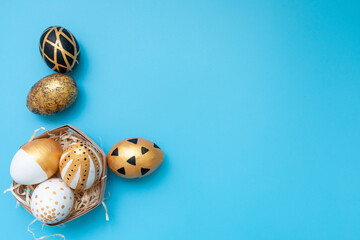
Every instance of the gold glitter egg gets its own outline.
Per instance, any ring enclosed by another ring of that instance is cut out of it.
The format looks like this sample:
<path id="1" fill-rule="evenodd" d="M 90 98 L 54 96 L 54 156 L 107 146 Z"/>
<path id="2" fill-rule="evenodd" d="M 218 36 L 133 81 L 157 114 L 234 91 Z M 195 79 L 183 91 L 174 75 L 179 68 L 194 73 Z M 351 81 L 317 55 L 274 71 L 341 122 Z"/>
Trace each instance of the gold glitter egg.
<path id="1" fill-rule="evenodd" d="M 103 168 L 101 154 L 94 146 L 87 142 L 82 141 L 70 145 L 65 149 L 60 159 L 59 166 L 60 173 L 62 178 L 67 185 L 73 189 L 79 190 L 83 190 L 88 189 L 96 183 L 101 179 L 102 169 Z"/>
<path id="2" fill-rule="evenodd" d="M 121 141 L 115 144 L 110 150 L 107 156 L 108 165 L 113 172 L 119 176 L 126 178 L 139 178 L 149 174 L 156 170 L 163 161 L 164 157 L 163 151 L 154 143 L 148 140 L 141 138 L 130 138 Z"/>
<path id="3" fill-rule="evenodd" d="M 31 89 L 27 97 L 27 106 L 30 111 L 36 114 L 43 115 L 51 115 L 61 111 L 67 108 L 73 104 L 78 94 L 78 88 L 76 83 L 73 78 L 65 74 L 55 73 L 43 78 L 34 85 Z"/>

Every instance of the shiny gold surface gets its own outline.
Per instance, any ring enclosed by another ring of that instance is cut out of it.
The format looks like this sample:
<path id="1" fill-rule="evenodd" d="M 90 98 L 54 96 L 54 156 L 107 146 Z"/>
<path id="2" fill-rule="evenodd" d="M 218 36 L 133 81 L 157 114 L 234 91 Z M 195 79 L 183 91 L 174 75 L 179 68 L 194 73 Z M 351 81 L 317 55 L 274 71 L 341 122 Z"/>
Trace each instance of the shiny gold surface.
<path id="1" fill-rule="evenodd" d="M 63 151 L 61 145 L 52 139 L 42 138 L 43 139 L 38 139 L 27 143 L 20 148 L 30 155 L 40 166 L 42 168 L 49 178 L 58 171 L 58 166 L 61 155 Z"/>
<path id="2" fill-rule="evenodd" d="M 34 85 L 31 89 L 28 95 L 27 100 L 27 106 L 30 111 L 37 114 L 44 115 L 49 115 L 54 114 L 67 108 L 75 102 L 78 92 L 78 88 L 76 83 L 73 78 L 65 74 L 55 73 L 43 78 Z"/>
<path id="3" fill-rule="evenodd" d="M 119 176 L 126 178 L 139 178 L 148 175 L 157 169 L 162 162 L 164 158 L 163 151 L 159 148 L 155 147 L 154 143 L 148 140 L 140 138 L 130 138 L 121 141 L 115 144 L 110 150 L 107 156 L 108 165 L 113 172 Z"/>
<path id="4" fill-rule="evenodd" d="M 72 160 L 71 165 L 64 174 L 64 180 L 69 187 L 75 179 L 74 178 L 79 168 L 80 168 L 80 177 L 75 188 L 77 190 L 82 190 L 86 189 L 87 182 L 90 174 L 95 174 L 94 179 L 93 185 L 99 181 L 101 177 L 102 158 L 100 153 L 94 146 L 87 142 L 82 141 L 75 144 L 68 146 L 64 151 L 61 158 L 59 166 L 60 172 L 63 176 L 63 170 L 68 163 L 68 162 Z M 94 172 L 90 172 L 90 160 L 94 166 Z"/>

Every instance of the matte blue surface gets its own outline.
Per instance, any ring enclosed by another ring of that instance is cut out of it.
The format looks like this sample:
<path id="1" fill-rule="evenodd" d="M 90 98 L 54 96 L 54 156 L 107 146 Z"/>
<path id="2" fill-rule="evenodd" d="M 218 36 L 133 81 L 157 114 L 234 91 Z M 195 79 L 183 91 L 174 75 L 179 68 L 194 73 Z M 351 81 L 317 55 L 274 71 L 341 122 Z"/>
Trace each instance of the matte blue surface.
<path id="1" fill-rule="evenodd" d="M 341 240 L 360 239 L 360 147 L 360 66 L 360 22 L 358 1 L 213 1 L 8 1 L 0 2 L 0 100 L 1 118 L 0 160 L 1 189 L 7 189 L 11 182 L 9 168 L 12 157 L 20 145 L 27 141 L 35 129 L 41 126 L 51 129 L 67 123 L 77 126 L 89 135 L 107 151 L 118 141 L 128 137 L 143 137 L 154 141 L 164 150 L 166 158 L 162 166 L 152 175 L 140 180 L 124 180 L 110 172 L 106 190 L 112 194 L 106 202 L 109 209 L 110 221 L 105 221 L 104 211 L 101 207 L 61 228 L 45 227 L 42 232 L 39 222 L 31 227 L 38 237 L 48 234 L 61 233 L 69 239 L 244 239 L 308 240 L 330 239 Z M 79 68 L 71 73 L 78 83 L 80 94 L 76 103 L 65 112 L 49 117 L 37 116 L 28 111 L 25 104 L 28 91 L 35 82 L 52 72 L 41 59 L 38 48 L 38 41 L 43 30 L 52 25 L 60 25 L 69 29 L 79 41 L 82 54 Z M 31 239 L 26 226 L 34 219 L 22 207 L 15 208 L 15 199 L 8 193 L 0 197 L 1 213 L 0 232 L 12 239 Z"/>

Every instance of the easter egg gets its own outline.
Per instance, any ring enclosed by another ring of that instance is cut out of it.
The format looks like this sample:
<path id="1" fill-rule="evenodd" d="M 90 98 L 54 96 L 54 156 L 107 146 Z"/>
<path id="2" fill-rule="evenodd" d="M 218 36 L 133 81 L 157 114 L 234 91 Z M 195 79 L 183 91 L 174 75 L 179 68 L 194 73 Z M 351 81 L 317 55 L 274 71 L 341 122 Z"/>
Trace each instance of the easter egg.
<path id="1" fill-rule="evenodd" d="M 59 168 L 62 178 L 66 183 L 69 186 L 73 189 L 79 190 L 83 190 L 88 189 L 100 180 L 102 172 L 102 161 L 101 154 L 94 146 L 87 142 L 82 141 L 72 144 L 65 149 L 61 157 L 59 164 Z"/>
<path id="2" fill-rule="evenodd" d="M 30 206 L 32 214 L 38 220 L 44 223 L 49 224 L 53 224 L 59 222 L 63 220 L 68 216 L 72 209 L 74 202 L 74 195 L 73 190 L 66 185 L 62 179 L 58 178 L 52 178 L 38 185 L 33 192 L 31 198 L 31 202 Z"/>
<path id="3" fill-rule="evenodd" d="M 14 181 L 20 184 L 27 185 L 37 184 L 49 178 L 57 172 L 60 158 L 63 151 L 61 145 L 55 141 L 51 139 L 45 138 L 41 138 L 29 142 L 23 145 L 17 152 L 13 158 L 11 163 L 10 170 L 10 174 Z"/>
<path id="4" fill-rule="evenodd" d="M 76 39 L 72 33 L 66 29 L 62 27 L 57 26 L 53 26 L 46 29 L 42 34 L 40 38 L 39 46 L 41 55 L 48 67 L 55 71 L 62 73 L 68 72 L 72 70 L 79 62 L 80 55 L 80 51 L 78 43 Z"/>
<path id="5" fill-rule="evenodd" d="M 62 111 L 72 105 L 76 99 L 78 92 L 78 88 L 76 83 L 73 78 L 65 74 L 55 73 L 43 78 L 36 83 L 31 89 L 27 97 L 27 106 L 30 111 L 36 114 L 43 115 L 51 115 L 56 113 Z"/>
<path id="6" fill-rule="evenodd" d="M 157 169 L 164 159 L 164 155 L 162 150 L 154 143 L 148 140 L 141 138 L 130 138 L 121 141 L 115 144 L 110 150 L 107 156 L 108 165 L 113 172 L 119 176 L 126 178 L 139 178 L 148 175 Z"/>

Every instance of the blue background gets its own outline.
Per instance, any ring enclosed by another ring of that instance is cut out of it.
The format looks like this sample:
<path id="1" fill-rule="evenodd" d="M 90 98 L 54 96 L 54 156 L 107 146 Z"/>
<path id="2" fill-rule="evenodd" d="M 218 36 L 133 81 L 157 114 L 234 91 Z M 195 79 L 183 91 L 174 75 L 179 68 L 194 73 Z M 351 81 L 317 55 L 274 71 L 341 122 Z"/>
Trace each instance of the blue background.
<path id="1" fill-rule="evenodd" d="M 111 194 L 106 203 L 109 209 L 110 221 L 106 223 L 103 208 L 99 207 L 87 215 L 67 224 L 65 228 L 47 227 L 42 231 L 39 222 L 30 227 L 39 237 L 47 234 L 62 233 L 69 239 L 262 239 L 339 239 L 343 240 L 360 239 L 360 147 L 360 81 L 359 55 L 360 51 L 360 22 L 358 1 L 220 1 L 159 1 L 132 0 L 120 1 L 2 1 L 0 5 L 0 106 L 1 114 L 0 165 L 1 187 L 4 191 L 11 183 L 9 168 L 12 157 L 20 146 L 29 139 L 35 129 L 42 126 L 51 129 L 67 123 L 77 126 L 104 147 L 105 153 L 117 142 L 128 137 L 143 137 L 155 142 L 165 151 L 165 161 L 158 170 L 146 178 L 135 180 L 125 180 L 109 172 L 107 190 Z M 26 96 L 32 85 L 43 77 L 52 73 L 39 56 L 38 42 L 42 31 L 50 25 L 58 25 L 68 28 L 79 41 L 82 55 L 79 67 L 70 74 L 79 84 L 79 97 L 71 108 L 57 115 L 45 117 L 35 115 L 26 109 Z M 22 208 L 15 208 L 15 199 L 8 193 L 0 197 L 1 213 L 0 232 L 12 239 L 33 239 L 25 229 L 34 218 Z"/>

